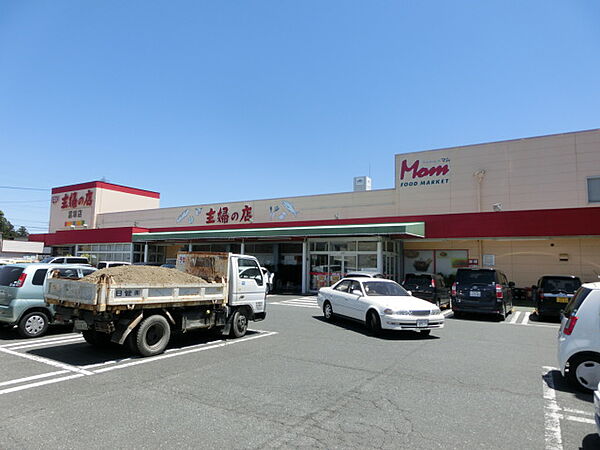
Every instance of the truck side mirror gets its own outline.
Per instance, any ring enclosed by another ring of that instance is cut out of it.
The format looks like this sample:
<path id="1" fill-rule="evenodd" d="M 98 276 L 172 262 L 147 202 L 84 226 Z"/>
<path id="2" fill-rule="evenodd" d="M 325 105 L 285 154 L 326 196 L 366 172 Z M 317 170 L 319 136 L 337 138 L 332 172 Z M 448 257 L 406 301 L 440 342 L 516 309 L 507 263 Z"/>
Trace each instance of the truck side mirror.
<path id="1" fill-rule="evenodd" d="M 511 288 L 515 287 L 515 283 L 511 281 L 511 282 L 508 283 L 508 286 Z"/>

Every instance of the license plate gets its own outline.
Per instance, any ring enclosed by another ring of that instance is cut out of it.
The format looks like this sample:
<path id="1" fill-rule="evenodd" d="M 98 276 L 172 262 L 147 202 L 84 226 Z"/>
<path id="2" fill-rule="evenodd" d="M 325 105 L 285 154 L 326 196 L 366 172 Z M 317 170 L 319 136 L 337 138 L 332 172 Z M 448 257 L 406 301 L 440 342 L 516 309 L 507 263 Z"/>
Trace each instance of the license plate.
<path id="1" fill-rule="evenodd" d="M 557 304 L 558 303 L 568 303 L 569 299 L 568 297 L 556 297 Z"/>
<path id="2" fill-rule="evenodd" d="M 470 296 L 473 297 L 481 297 L 481 292 L 479 291 L 470 291 Z"/>
<path id="3" fill-rule="evenodd" d="M 74 322 L 74 329 L 80 331 L 85 331 L 89 329 L 87 323 L 83 320 L 76 319 Z"/>
<path id="4" fill-rule="evenodd" d="M 418 327 L 424 327 L 428 326 L 429 322 L 428 319 L 419 319 L 421 320 L 417 320 L 416 325 Z"/>

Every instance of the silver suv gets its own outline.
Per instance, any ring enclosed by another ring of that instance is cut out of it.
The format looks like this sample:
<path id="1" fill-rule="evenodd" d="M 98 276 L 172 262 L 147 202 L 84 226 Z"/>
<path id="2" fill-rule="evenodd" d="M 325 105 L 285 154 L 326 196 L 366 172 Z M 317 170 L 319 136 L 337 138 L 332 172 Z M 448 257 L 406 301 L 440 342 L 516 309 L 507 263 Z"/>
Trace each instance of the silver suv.
<path id="1" fill-rule="evenodd" d="M 38 337 L 45 334 L 54 317 L 54 307 L 45 303 L 44 292 L 49 273 L 57 270 L 62 277 L 78 279 L 93 272 L 98 269 L 79 265 L 31 263 L 32 264 L 11 264 L 0 267 L 0 325 L 12 326 L 17 325 L 19 333 L 24 337 Z"/>

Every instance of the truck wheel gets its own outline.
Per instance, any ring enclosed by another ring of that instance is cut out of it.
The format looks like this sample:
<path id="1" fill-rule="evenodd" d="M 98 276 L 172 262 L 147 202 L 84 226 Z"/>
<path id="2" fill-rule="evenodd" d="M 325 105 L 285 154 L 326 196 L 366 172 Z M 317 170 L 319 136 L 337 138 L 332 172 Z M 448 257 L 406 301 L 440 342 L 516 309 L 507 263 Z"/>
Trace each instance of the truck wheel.
<path id="1" fill-rule="evenodd" d="M 170 339 L 170 327 L 166 319 L 160 315 L 154 315 L 147 318 L 142 321 L 138 330 L 136 342 L 139 353 L 143 356 L 152 356 L 164 352 Z"/>
<path id="2" fill-rule="evenodd" d="M 243 311 L 238 310 L 233 313 L 231 328 L 231 337 L 239 338 L 245 336 L 248 326 L 248 319 Z"/>
<path id="3" fill-rule="evenodd" d="M 82 332 L 84 340 L 89 344 L 93 346 L 101 348 L 106 347 L 110 345 L 110 335 L 104 333 L 100 333 L 95 330 L 86 330 Z"/>
<path id="4" fill-rule="evenodd" d="M 136 340 L 136 336 L 137 334 L 135 330 L 132 330 L 128 335 L 124 343 L 126 347 L 132 354 L 137 355 L 139 354 Z"/>
<path id="5" fill-rule="evenodd" d="M 18 323 L 18 330 L 21 337 L 30 338 L 42 336 L 47 331 L 49 324 L 49 320 L 46 314 L 42 312 L 35 311 L 25 314 Z"/>

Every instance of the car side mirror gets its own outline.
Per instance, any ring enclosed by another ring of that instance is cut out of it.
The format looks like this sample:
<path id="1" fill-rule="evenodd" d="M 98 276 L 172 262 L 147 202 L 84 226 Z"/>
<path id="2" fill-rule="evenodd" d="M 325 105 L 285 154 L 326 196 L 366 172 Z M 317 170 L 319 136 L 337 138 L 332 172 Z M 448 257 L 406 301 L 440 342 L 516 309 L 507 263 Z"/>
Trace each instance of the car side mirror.
<path id="1" fill-rule="evenodd" d="M 408 295 L 411 296 L 412 296 L 412 291 L 411 290 L 407 290 Z"/>
<path id="2" fill-rule="evenodd" d="M 359 290 L 356 289 L 352 291 L 352 294 L 356 295 L 360 297 L 362 296 L 362 292 Z"/>
<path id="3" fill-rule="evenodd" d="M 531 288 L 532 290 L 536 290 L 537 288 L 537 286 L 536 285 L 532 285 Z"/>

